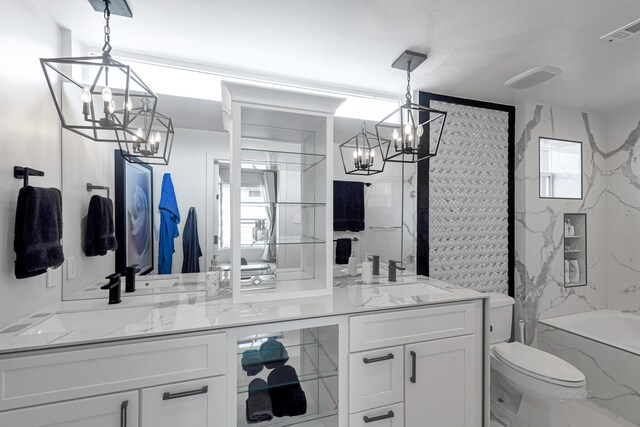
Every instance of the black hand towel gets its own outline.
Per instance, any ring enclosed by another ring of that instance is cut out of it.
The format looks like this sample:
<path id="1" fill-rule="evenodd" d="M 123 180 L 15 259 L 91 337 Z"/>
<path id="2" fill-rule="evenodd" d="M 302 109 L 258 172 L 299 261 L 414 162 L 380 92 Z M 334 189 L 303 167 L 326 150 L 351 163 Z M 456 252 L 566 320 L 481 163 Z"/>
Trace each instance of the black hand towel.
<path id="1" fill-rule="evenodd" d="M 118 245 L 114 234 L 113 203 L 111 199 L 103 197 L 97 195 L 93 195 L 90 200 L 86 222 L 86 226 L 83 244 L 83 248 L 85 255 L 89 257 L 98 256 L 104 256 L 107 252 L 116 250 Z"/>
<path id="2" fill-rule="evenodd" d="M 253 376 L 257 374 L 262 371 L 263 365 L 261 355 L 259 350 L 250 349 L 243 352 L 241 363 L 242 368 L 249 376 Z"/>
<path id="3" fill-rule="evenodd" d="M 333 181 L 334 189 L 333 194 L 334 204 L 333 208 L 334 210 L 334 231 L 362 231 L 365 227 L 364 182 L 340 181 Z"/>
<path id="4" fill-rule="evenodd" d="M 191 207 L 183 230 L 183 256 L 182 273 L 196 273 L 200 272 L 200 264 L 199 259 L 202 255 L 201 248 L 199 242 L 196 211 L 194 207 Z"/>
<path id="5" fill-rule="evenodd" d="M 63 248 L 60 242 L 62 235 L 62 201 L 60 189 L 52 188 L 39 188 L 28 186 L 20 189 L 17 204 L 14 234 L 14 250 L 16 254 L 15 273 L 17 279 L 22 279 L 46 273 L 47 268 L 55 268 L 61 265 L 64 260 Z"/>
<path id="6" fill-rule="evenodd" d="M 336 249 L 335 264 L 348 264 L 349 257 L 351 256 L 351 248 L 352 242 L 350 238 L 339 238 L 336 242 Z"/>
<path id="7" fill-rule="evenodd" d="M 268 377 L 269 390 L 272 403 L 273 414 L 277 417 L 290 416 L 297 416 L 305 414 L 307 410 L 307 403 L 304 391 L 300 385 L 298 376 L 294 368 L 290 366 L 281 366 L 272 370 Z"/>
<path id="8" fill-rule="evenodd" d="M 264 365 L 268 369 L 272 369 L 285 364 L 289 359 L 288 353 L 284 346 L 278 341 L 274 339 L 269 339 L 262 344 L 260 348 L 261 359 Z"/>
<path id="9" fill-rule="evenodd" d="M 268 388 L 268 384 L 263 379 L 257 378 L 252 380 L 248 388 L 248 397 L 246 401 L 246 418 L 248 423 L 257 423 L 271 420 L 273 417 L 272 404 Z"/>

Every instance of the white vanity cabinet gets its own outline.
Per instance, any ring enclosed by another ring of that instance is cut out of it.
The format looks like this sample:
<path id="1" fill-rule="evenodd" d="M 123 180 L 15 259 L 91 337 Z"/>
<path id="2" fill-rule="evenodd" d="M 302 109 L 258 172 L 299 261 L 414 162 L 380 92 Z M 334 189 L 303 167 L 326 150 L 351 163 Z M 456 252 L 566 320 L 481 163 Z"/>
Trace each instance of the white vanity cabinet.
<path id="1" fill-rule="evenodd" d="M 350 354 L 349 359 L 350 397 L 349 401 L 350 425 L 450 427 L 482 427 L 483 411 L 482 302 L 472 302 L 354 316 L 350 318 Z"/>
<path id="2" fill-rule="evenodd" d="M 205 427 L 226 427 L 227 401 L 227 391 L 225 377 L 216 377 L 206 379 L 172 384 L 142 389 L 141 394 L 141 427 L 167 427 L 182 426 Z"/>
<path id="3" fill-rule="evenodd" d="M 76 400 L 16 410 L 0 413 L 0 426 L 7 427 L 61 427 L 134 427 L 138 427 L 139 412 L 138 391 L 128 392 Z"/>

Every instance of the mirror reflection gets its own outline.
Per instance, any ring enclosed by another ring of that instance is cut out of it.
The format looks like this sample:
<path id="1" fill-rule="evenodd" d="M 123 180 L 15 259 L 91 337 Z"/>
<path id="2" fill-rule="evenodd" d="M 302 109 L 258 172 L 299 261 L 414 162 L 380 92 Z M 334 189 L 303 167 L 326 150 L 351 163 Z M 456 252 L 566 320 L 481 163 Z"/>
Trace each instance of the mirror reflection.
<path id="1" fill-rule="evenodd" d="M 582 145 L 580 142 L 546 138 L 540 138 L 539 143 L 539 197 L 544 198 L 582 199 Z"/>

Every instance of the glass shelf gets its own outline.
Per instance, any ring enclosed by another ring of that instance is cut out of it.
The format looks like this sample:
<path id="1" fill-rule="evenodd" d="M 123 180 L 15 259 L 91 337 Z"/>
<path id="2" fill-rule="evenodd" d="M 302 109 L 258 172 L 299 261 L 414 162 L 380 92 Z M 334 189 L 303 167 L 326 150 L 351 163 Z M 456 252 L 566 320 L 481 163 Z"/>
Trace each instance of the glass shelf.
<path id="1" fill-rule="evenodd" d="M 321 163 L 326 159 L 326 155 L 322 154 L 316 154 L 293 152 L 266 150 L 247 148 L 242 148 L 242 157 L 241 161 L 243 170 L 249 167 L 257 169 L 300 171 L 305 171 Z"/>
<path id="2" fill-rule="evenodd" d="M 256 206 L 278 205 L 285 206 L 300 206 L 305 207 L 309 206 L 313 207 L 318 206 L 323 207 L 321 206 L 326 206 L 326 203 L 308 202 L 289 202 L 287 201 L 283 202 L 279 202 L 242 202 L 241 205 Z"/>
<path id="3" fill-rule="evenodd" d="M 252 247 L 274 246 L 283 245 L 291 245 L 314 244 L 321 244 L 326 243 L 325 240 L 307 236 L 297 236 L 295 237 L 285 237 L 281 238 L 276 242 L 271 243 L 265 241 L 255 242 L 249 246 L 242 246 L 246 249 Z"/>

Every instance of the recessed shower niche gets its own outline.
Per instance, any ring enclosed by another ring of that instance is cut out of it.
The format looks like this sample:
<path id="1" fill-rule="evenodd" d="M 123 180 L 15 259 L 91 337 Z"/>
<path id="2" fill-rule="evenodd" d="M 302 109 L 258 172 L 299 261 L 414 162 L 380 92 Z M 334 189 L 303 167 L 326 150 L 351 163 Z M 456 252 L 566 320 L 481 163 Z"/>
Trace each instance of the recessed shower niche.
<path id="1" fill-rule="evenodd" d="M 564 246 L 564 283 L 565 287 L 587 286 L 587 217 L 585 213 L 566 213 L 564 216 L 564 230 L 563 234 Z"/>

